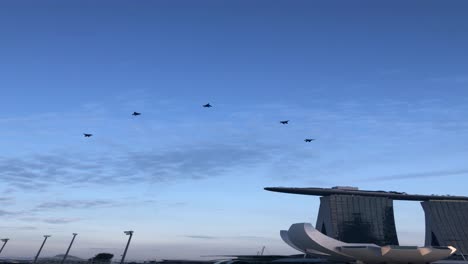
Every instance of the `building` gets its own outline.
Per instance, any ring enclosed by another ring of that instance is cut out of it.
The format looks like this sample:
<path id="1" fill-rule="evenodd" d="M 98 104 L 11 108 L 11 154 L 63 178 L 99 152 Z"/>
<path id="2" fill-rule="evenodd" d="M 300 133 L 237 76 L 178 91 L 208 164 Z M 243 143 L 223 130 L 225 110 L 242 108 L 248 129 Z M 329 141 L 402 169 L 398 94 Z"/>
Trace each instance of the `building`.
<path id="1" fill-rule="evenodd" d="M 378 245 L 398 245 L 398 240 L 395 225 L 393 210 L 393 200 L 386 197 L 372 197 L 349 195 L 334 195 L 325 196 L 320 198 L 321 203 L 317 220 L 316 226 L 322 233 L 335 239 L 349 243 L 372 243 Z"/>
<path id="2" fill-rule="evenodd" d="M 269 187 L 264 190 L 286 193 L 321 196 L 321 200 L 316 226 L 317 230 L 331 238 L 347 243 L 368 243 L 380 246 L 390 245 L 394 246 L 398 245 L 393 208 L 393 200 L 420 201 L 424 210 L 426 223 L 425 246 L 430 247 L 443 247 L 452 246 L 457 248 L 457 254 L 468 254 L 468 206 L 468 197 L 462 196 L 440 195 L 414 195 L 401 192 L 371 191 L 360 190 L 355 187 L 309 188 Z"/>
<path id="3" fill-rule="evenodd" d="M 439 246 L 446 245 L 452 245 L 457 248 L 459 254 L 465 255 L 468 254 L 468 202 L 462 201 L 425 201 L 421 203 L 425 213 L 426 228 L 425 243 L 427 245 Z"/>
<path id="4" fill-rule="evenodd" d="M 384 246 L 368 243 L 348 243 L 334 239 L 323 234 L 316 229 L 311 224 L 305 223 L 292 224 L 288 231 L 284 230 L 280 232 L 283 239 L 287 244 L 307 255 L 312 255 L 317 258 L 321 258 L 330 262 L 348 263 L 358 261 L 368 264 L 396 263 L 407 264 L 429 263 L 445 259 L 452 255 L 457 250 L 453 247 L 422 247 L 394 246 L 390 245 Z"/>

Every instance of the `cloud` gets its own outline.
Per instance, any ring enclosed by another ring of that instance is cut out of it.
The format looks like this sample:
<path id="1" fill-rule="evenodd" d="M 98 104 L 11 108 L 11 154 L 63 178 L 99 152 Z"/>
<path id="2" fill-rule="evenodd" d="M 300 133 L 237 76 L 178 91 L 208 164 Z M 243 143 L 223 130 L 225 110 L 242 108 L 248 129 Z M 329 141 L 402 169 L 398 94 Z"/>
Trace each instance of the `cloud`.
<path id="1" fill-rule="evenodd" d="M 28 216 L 27 217 L 23 217 L 18 220 L 29 222 L 35 222 L 40 221 L 40 218 L 36 217 Z"/>
<path id="2" fill-rule="evenodd" d="M 34 210 L 40 211 L 44 210 L 55 209 L 85 209 L 99 207 L 104 207 L 115 206 L 119 204 L 119 203 L 111 201 L 103 200 L 64 200 L 60 201 L 46 202 L 40 204 L 36 206 Z"/>
<path id="3" fill-rule="evenodd" d="M 443 83 L 456 83 L 463 84 L 468 83 L 468 76 L 466 75 L 452 75 L 454 76 L 436 77 L 427 79 L 432 82 Z"/>
<path id="4" fill-rule="evenodd" d="M 196 180 L 211 177 L 216 177 L 240 165 L 247 166 L 263 161 L 269 154 L 265 149 L 256 149 L 234 145 L 211 144 L 204 146 L 177 148 L 162 150 L 130 152 L 114 152 L 111 156 L 107 153 L 99 153 L 91 155 L 86 155 L 81 153 L 61 152 L 46 154 L 32 155 L 24 157 L 0 157 L 0 174 L 3 182 L 14 188 L 24 190 L 46 190 L 50 185 L 71 186 L 107 185 L 118 184 L 139 183 L 144 182 L 149 183 L 172 182 L 182 180 Z M 58 203 L 43 204 L 43 207 L 62 207 L 67 205 Z M 90 206 L 96 206 L 96 204 L 86 204 Z"/>
<path id="5" fill-rule="evenodd" d="M 166 206 L 173 208 L 178 207 L 183 207 L 188 206 L 189 203 L 187 202 L 168 202 L 170 203 L 166 203 Z"/>
<path id="6" fill-rule="evenodd" d="M 207 240 L 206 239 L 210 240 L 215 239 L 219 239 L 220 237 L 211 236 L 199 235 L 186 235 L 185 237 L 189 238 L 198 239 L 203 239 Z"/>
<path id="7" fill-rule="evenodd" d="M 15 216 L 20 214 L 20 212 L 16 212 L 3 210 L 0 209 L 0 216 Z"/>
<path id="8" fill-rule="evenodd" d="M 152 204 L 161 204 L 166 206 L 175 207 L 181 207 L 186 205 L 186 202 L 162 202 L 155 200 L 150 199 L 144 200 L 139 200 L 133 197 L 127 197 L 120 201 L 116 200 L 57 200 L 45 202 L 40 203 L 33 208 L 30 212 L 39 212 L 49 210 L 55 210 L 57 209 L 61 211 L 69 209 L 82 209 L 105 208 L 118 207 L 129 206 L 133 207 L 138 206 Z"/>
<path id="9" fill-rule="evenodd" d="M 264 163 L 271 167 L 274 175 L 287 175 L 292 170 L 300 172 L 310 180 L 310 172 L 327 173 L 321 170 L 346 171 L 348 167 L 323 166 L 324 159 L 318 151 L 312 153 L 311 146 L 316 146 L 326 154 L 334 150 L 338 152 L 346 148 L 374 141 L 379 143 L 379 149 L 401 150 L 395 148 L 393 142 L 403 137 L 408 141 L 422 135 L 431 138 L 440 138 L 441 133 L 454 133 L 461 129 L 468 130 L 468 123 L 459 122 L 467 111 L 466 106 L 453 106 L 448 109 L 443 105 L 432 102 L 411 103 L 399 101 L 380 101 L 370 106 L 360 100 L 336 103 L 329 107 L 317 106 L 310 108 L 280 104 L 237 107 L 227 114 L 229 119 L 195 121 L 182 115 L 170 126 L 162 126 L 160 120 L 148 120 L 138 126 L 138 131 L 153 138 L 147 141 L 134 141 L 147 144 L 132 146 L 133 138 L 139 137 L 127 137 L 128 143 L 116 143 L 103 137 L 93 138 L 92 146 L 97 148 L 79 151 L 71 149 L 17 157 L 0 157 L 0 182 L 5 183 L 10 189 L 43 191 L 53 185 L 64 187 L 80 187 L 94 185 L 106 186 L 119 184 L 146 183 L 167 183 L 185 180 L 196 180 L 219 176 L 226 172 L 241 167 L 255 166 Z M 39 115 L 33 119 L 40 123 L 55 117 L 53 124 L 79 118 L 86 120 L 81 111 L 70 116 L 62 114 Z M 307 145 L 307 149 L 294 144 L 302 144 L 302 138 L 298 141 L 296 135 L 309 135 L 310 131 L 320 136 L 314 145 Z M 277 115 L 293 119 L 292 126 L 278 128 Z M 99 106 L 92 104 L 85 107 L 85 111 L 100 112 L 94 109 Z M 348 157 L 353 167 L 363 167 L 362 163 L 358 163 Z M 431 120 L 414 120 L 416 116 L 431 117 Z M 109 119 L 106 127 L 115 120 L 102 113 L 98 114 Z M 342 135 L 340 131 L 346 131 L 350 129 L 359 132 Z M 201 134 L 200 127 L 210 129 L 209 133 Z M 232 135 L 229 139 L 230 144 L 212 142 L 226 142 L 226 134 Z M 312 159 L 321 161 L 311 166 Z M 280 131 L 288 131 L 288 136 L 280 138 L 285 132 Z M 327 150 L 319 148 L 327 143 Z M 123 130 L 122 134 L 136 131 Z M 439 117 L 435 123 L 432 117 Z M 413 114 L 401 115 L 408 111 Z M 195 136 L 187 138 L 192 132 Z M 316 176 L 315 183 L 321 179 Z M 121 125 L 119 120 L 119 128 L 126 127 Z M 27 119 L 20 122 L 29 123 Z M 143 150 L 134 151 L 138 147 Z M 163 144 L 166 140 L 171 143 Z"/>
<path id="10" fill-rule="evenodd" d="M 364 179 L 363 181 L 389 181 L 396 180 L 417 179 L 433 178 L 438 177 L 447 177 L 451 176 L 468 174 L 468 169 L 461 169 L 457 170 L 447 170 L 433 171 L 417 173 L 399 174 L 389 176 L 373 177 Z"/>
<path id="11" fill-rule="evenodd" d="M 90 247 L 89 249 L 94 251 L 95 250 L 101 251 L 114 250 L 121 250 L 121 248 L 115 247 Z"/>
<path id="12" fill-rule="evenodd" d="M 31 226 L 0 226 L 0 229 L 13 230 L 34 230 L 38 229 L 37 227 Z"/>
<path id="13" fill-rule="evenodd" d="M 13 204 L 15 200 L 13 197 L 0 197 L 0 204 Z"/>
<path id="14" fill-rule="evenodd" d="M 29 223 L 36 222 L 41 222 L 51 224 L 66 224 L 74 222 L 75 222 L 83 220 L 81 218 L 71 217 L 47 217 L 45 218 L 33 216 L 29 216 L 25 217 L 19 218 L 19 220 L 24 221 Z"/>
<path id="15" fill-rule="evenodd" d="M 42 219 L 43 222 L 51 224 L 66 224 L 79 221 L 82 219 L 78 218 L 67 218 L 63 217 L 65 218 L 48 218 Z"/>
<path id="16" fill-rule="evenodd" d="M 183 237 L 185 237 L 195 239 L 213 240 L 216 239 L 234 239 L 247 240 L 251 240 L 266 239 L 266 237 L 256 236 L 241 236 L 243 235 L 235 236 L 217 236 L 199 235 L 187 235 Z"/>

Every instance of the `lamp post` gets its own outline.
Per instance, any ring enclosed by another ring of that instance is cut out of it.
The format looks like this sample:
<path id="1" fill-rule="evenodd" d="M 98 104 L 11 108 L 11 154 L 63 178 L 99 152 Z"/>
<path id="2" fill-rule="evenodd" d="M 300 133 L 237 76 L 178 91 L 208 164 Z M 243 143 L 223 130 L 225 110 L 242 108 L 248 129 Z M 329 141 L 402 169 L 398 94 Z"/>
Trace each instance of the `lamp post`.
<path id="1" fill-rule="evenodd" d="M 72 233 L 73 237 L 67 250 L 61 262 L 61 264 L 63 264 L 68 256 L 70 250 L 77 234 L 78 233 L 73 233 L 73 235 Z"/>
<path id="2" fill-rule="evenodd" d="M 120 264 L 123 264 L 125 259 L 128 248 L 134 231 L 124 231 L 125 234 L 129 236 L 128 242 L 127 243 L 123 254 L 122 257 Z"/>
<path id="3" fill-rule="evenodd" d="M 40 247 L 37 253 L 33 262 L 34 263 L 36 263 L 41 252 L 45 243 L 46 243 L 46 241 L 50 235 L 44 235 L 44 239 L 43 242 Z"/>
<path id="4" fill-rule="evenodd" d="M 0 241 L 4 243 L 3 244 L 0 250 L 0 254 L 2 252 L 5 246 L 9 240 L 9 238 L 3 238 L 5 239 L 1 239 Z"/>

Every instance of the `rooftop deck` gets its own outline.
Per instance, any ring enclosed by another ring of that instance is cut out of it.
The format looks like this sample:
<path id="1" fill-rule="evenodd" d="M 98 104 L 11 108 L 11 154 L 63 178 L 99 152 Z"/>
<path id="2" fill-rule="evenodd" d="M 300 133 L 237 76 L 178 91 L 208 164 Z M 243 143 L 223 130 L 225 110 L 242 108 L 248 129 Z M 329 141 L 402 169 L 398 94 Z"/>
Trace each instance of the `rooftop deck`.
<path id="1" fill-rule="evenodd" d="M 376 191 L 360 190 L 356 188 L 352 187 L 346 187 L 342 188 L 338 187 L 330 188 L 318 188 L 314 187 L 304 188 L 280 187 L 266 187 L 265 190 L 269 191 L 287 193 L 293 194 L 312 195 L 318 196 L 341 195 L 356 195 L 363 196 L 380 197 L 384 197 L 389 198 L 394 200 L 417 201 L 468 201 L 468 197 L 464 196 L 440 195 L 428 195 L 408 194 L 403 192 L 387 191 Z"/>

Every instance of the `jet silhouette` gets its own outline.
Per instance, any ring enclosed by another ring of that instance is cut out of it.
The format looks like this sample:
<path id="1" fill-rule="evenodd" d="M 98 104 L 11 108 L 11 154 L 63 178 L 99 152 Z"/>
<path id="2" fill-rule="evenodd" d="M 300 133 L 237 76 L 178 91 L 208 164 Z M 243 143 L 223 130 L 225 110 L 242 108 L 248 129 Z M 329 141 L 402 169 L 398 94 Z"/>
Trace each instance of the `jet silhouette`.
<path id="1" fill-rule="evenodd" d="M 316 139 L 306 139 L 303 141 L 307 142 L 311 142 Z"/>
<path id="2" fill-rule="evenodd" d="M 281 124 L 288 124 L 289 120 L 283 120 L 285 121 L 280 121 Z"/>
<path id="3" fill-rule="evenodd" d="M 133 114 L 131 115 L 136 116 L 141 115 L 141 113 L 137 112 L 133 112 Z"/>
<path id="4" fill-rule="evenodd" d="M 94 134 L 91 134 L 83 133 L 84 137 L 90 137 Z"/>
<path id="5" fill-rule="evenodd" d="M 213 106 L 209 103 L 208 103 L 204 105 L 203 106 L 203 107 L 208 108 L 212 107 Z"/>

